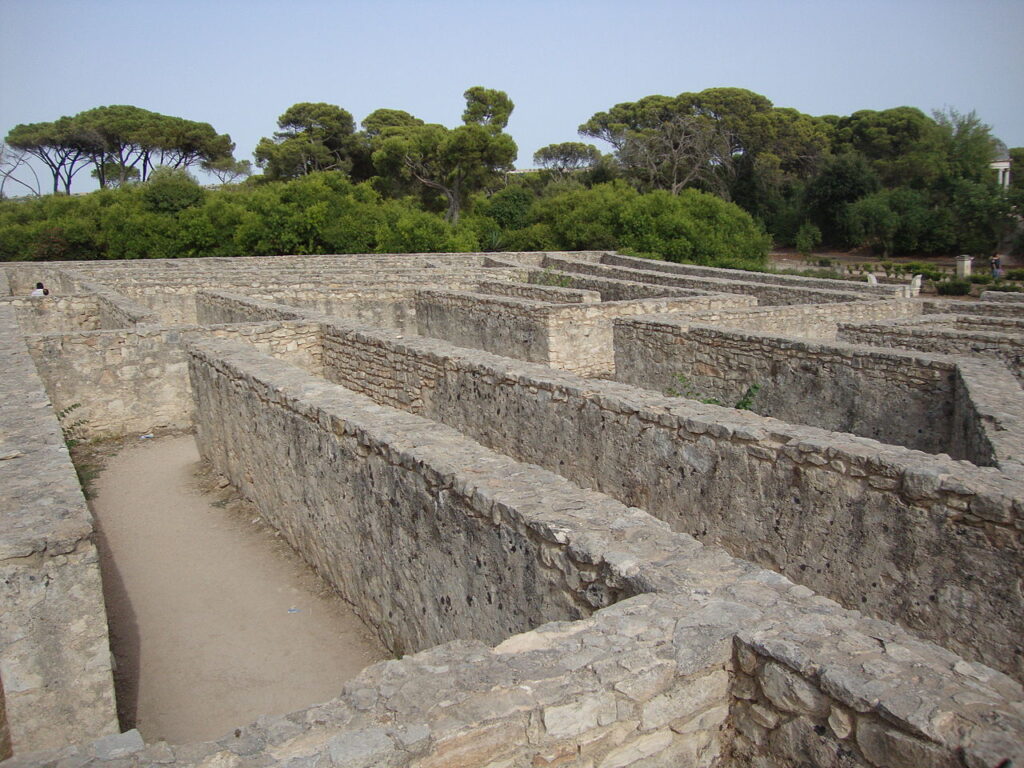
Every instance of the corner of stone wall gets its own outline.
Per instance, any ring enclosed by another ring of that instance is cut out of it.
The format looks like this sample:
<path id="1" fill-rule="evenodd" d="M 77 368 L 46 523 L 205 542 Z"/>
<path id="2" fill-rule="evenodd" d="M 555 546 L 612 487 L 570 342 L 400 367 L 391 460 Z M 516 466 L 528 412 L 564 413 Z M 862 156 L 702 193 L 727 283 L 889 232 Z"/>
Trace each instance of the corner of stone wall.
<path id="1" fill-rule="evenodd" d="M 1019 381 L 1000 361 L 969 358 L 958 361 L 955 386 L 954 415 L 955 438 L 961 442 L 964 458 L 981 466 L 997 466 L 1006 474 L 1024 477 L 1024 402 Z"/>

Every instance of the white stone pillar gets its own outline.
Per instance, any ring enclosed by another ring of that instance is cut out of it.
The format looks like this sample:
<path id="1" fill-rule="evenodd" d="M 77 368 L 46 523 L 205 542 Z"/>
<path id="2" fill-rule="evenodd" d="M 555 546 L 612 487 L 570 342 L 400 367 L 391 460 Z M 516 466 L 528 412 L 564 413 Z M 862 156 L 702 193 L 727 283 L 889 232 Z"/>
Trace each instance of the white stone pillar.
<path id="1" fill-rule="evenodd" d="M 965 254 L 956 257 L 956 278 L 965 279 L 970 277 L 972 273 L 972 256 Z"/>

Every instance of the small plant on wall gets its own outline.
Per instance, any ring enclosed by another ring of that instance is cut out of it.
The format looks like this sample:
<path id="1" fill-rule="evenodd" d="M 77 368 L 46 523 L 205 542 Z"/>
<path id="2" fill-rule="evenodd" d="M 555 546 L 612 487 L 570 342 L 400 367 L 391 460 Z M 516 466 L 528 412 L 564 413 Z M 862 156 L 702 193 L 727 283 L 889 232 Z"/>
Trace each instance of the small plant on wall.
<path id="1" fill-rule="evenodd" d="M 665 394 L 671 397 L 680 397 L 697 401 L 705 404 L 724 405 L 719 399 L 705 396 L 694 388 L 688 378 L 683 374 L 677 374 L 672 377 L 677 384 L 666 390 Z M 732 407 L 740 410 L 753 410 L 753 402 L 761 388 L 760 384 L 754 383 L 747 387 L 740 399 Z"/>

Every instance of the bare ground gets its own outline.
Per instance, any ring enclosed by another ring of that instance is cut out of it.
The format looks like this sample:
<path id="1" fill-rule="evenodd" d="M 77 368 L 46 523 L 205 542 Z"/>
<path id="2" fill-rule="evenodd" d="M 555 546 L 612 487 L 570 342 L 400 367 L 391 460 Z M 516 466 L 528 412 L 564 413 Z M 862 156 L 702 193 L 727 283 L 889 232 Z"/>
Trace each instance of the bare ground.
<path id="1" fill-rule="evenodd" d="M 282 540 L 260 521 L 251 506 L 214 484 L 201 466 L 193 438 L 187 435 L 133 441 L 115 455 L 98 456 L 106 466 L 93 484 L 92 508 L 98 522 L 101 562 L 113 652 L 117 666 L 115 681 L 122 727 L 137 727 L 147 741 L 165 740 L 174 743 L 216 738 L 264 714 L 284 713 L 335 697 L 345 682 L 370 663 L 386 658 L 385 652 L 343 600 L 331 591 Z"/>

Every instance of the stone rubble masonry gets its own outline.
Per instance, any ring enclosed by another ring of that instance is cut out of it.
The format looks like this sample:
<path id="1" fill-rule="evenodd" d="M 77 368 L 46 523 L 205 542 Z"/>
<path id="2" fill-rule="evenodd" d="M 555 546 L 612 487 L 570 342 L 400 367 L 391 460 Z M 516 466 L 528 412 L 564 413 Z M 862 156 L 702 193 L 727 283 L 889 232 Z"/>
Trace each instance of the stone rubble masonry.
<path id="1" fill-rule="evenodd" d="M 959 425 L 958 437 L 964 441 L 957 451 L 979 465 L 998 466 L 1007 476 L 1024 478 L 1024 402 L 1019 381 L 1002 365 L 994 361 L 975 358 L 963 358 L 957 364 L 957 374 L 954 422 Z"/>
<path id="2" fill-rule="evenodd" d="M 552 621 L 488 647 L 475 640 L 460 639 L 366 669 L 333 701 L 240 728 L 218 741 L 190 745 L 144 744 L 134 732 L 62 750 L 16 757 L 5 768 L 32 766 L 225 766 L 304 765 L 426 767 L 516 766 L 654 766 L 839 765 L 998 766 L 1022 759 L 1021 685 L 877 620 L 866 619 L 779 576 L 669 530 L 641 510 L 623 507 L 536 469 L 513 470 L 505 459 L 432 422 L 386 408 L 233 343 L 205 340 L 192 345 L 192 367 L 203 429 L 198 437 L 212 461 L 253 474 L 238 481 L 261 503 L 287 506 L 288 481 L 278 490 L 249 448 L 295 466 L 331 464 L 332 483 L 379 481 L 373 491 L 397 500 L 391 515 L 421 559 L 435 561 L 433 582 L 463 538 L 411 522 L 403 497 L 421 508 L 415 517 L 445 517 L 438 507 L 462 506 L 480 533 L 474 544 L 517 560 L 518 533 L 526 529 L 556 550 L 535 566 L 568 580 L 582 566 L 641 593 L 625 598 L 576 621 Z M 310 516 L 311 528 L 282 518 L 281 523 L 294 539 L 338 534 L 317 528 L 362 519 L 360 493 L 345 494 L 336 486 L 332 504 Z M 369 557 L 349 577 L 388 579 L 390 570 L 408 567 L 406 558 Z M 265 441 L 282 428 L 282 418 L 295 428 L 284 454 L 254 444 L 230 453 L 239 440 Z M 525 589 L 511 599 L 541 602 L 557 598 L 550 591 Z M 417 586 L 437 611 L 457 607 Z M 380 613 L 381 618 L 400 626 L 418 618 Z M 341 535 L 337 545 L 360 549 L 360 538 Z M 399 531 L 391 531 L 384 541 L 390 547 Z"/>
<path id="3" fill-rule="evenodd" d="M 15 752 L 47 749 L 118 732 L 111 665 L 97 553 L 92 541 L 93 523 L 66 448 L 60 426 L 17 329 L 14 307 L 0 305 L 0 357 L 4 373 L 0 381 L 0 532 L 0 676 L 4 685 L 3 720 Z"/>
<path id="4" fill-rule="evenodd" d="M 385 404 L 438 420 L 517 460 L 533 463 L 654 514 L 676 529 L 722 545 L 735 555 L 753 559 L 850 606 L 905 625 L 968 656 L 1021 676 L 1024 607 L 1016 582 L 1021 554 L 1022 482 L 998 471 L 850 435 L 837 434 L 605 381 L 589 379 L 424 338 L 395 338 L 386 333 L 331 320 L 324 326 L 324 376 Z M 965 610 L 980 619 L 969 627 L 961 620 Z"/>
<path id="5" fill-rule="evenodd" d="M 639 268 L 617 266 L 549 256 L 544 258 L 542 266 L 564 272 L 606 277 L 664 286 L 693 289 L 714 293 L 732 293 L 754 296 L 760 305 L 813 304 L 878 299 L 877 295 L 863 292 L 864 287 L 851 282 L 845 290 L 784 285 L 760 282 L 742 281 L 725 275 L 713 278 L 670 273 L 648 269 L 647 260 L 639 260 L 641 264 Z"/>
<path id="6" fill-rule="evenodd" d="M 863 282 L 834 279 L 811 278 L 791 275 L 718 268 L 645 259 L 613 253 L 606 253 L 601 256 L 599 263 L 608 265 L 675 274 L 760 283 L 792 287 L 797 287 L 817 289 L 826 288 L 843 292 L 857 291 L 878 297 L 897 298 L 907 297 L 907 286 L 873 285 Z"/>
<path id="7" fill-rule="evenodd" d="M 512 358 L 544 363 L 560 369 L 590 376 L 607 376 L 613 374 L 614 360 L 612 322 L 615 318 L 650 313 L 690 312 L 742 306 L 745 302 L 728 295 L 710 295 L 682 298 L 655 298 L 583 304 L 553 304 L 539 301 L 466 292 L 425 290 L 417 292 L 415 300 L 417 331 L 420 335 L 443 339 L 456 345 L 481 349 Z"/>
<path id="8" fill-rule="evenodd" d="M 180 327 L 153 326 L 136 316 L 120 329 L 27 335 L 55 408 L 55 392 L 85 395 L 105 371 L 126 407 L 89 406 L 111 431 L 148 431 L 150 421 L 199 423 L 201 440 L 291 542 L 365 605 L 359 610 L 397 652 L 424 649 L 368 668 L 333 700 L 283 717 L 264 717 L 218 741 L 170 746 L 99 728 L 50 750 L 27 753 L 15 736 L 15 757 L 3 767 L 455 766 L 479 768 L 708 766 L 1024 766 L 1024 693 L 1019 683 L 978 660 L 1021 677 L 1019 389 L 995 359 L 957 357 L 953 420 L 964 425 L 963 448 L 997 466 L 983 466 L 661 394 L 413 335 L 412 297 L 420 289 L 488 294 L 485 283 L 508 283 L 508 297 L 538 301 L 550 258 L 596 269 L 609 254 L 424 254 L 0 266 L 0 276 L 20 290 L 42 278 L 63 296 L 123 294 Z M 920 308 L 936 328 L 1017 334 L 1020 308 L 1001 302 L 893 302 L 890 315 L 875 292 L 816 290 L 817 282 L 761 284 L 760 301 L 777 305 L 775 318 L 813 302 L 834 303 L 835 322 L 904 322 Z M 43 439 L 34 413 L 30 430 L 0 428 L 0 493 L 31 494 L 33 515 L 61 526 L 72 481 L 38 473 L 21 446 Z M 604 301 L 694 296 L 696 289 L 660 284 L 677 270 L 638 270 L 644 282 L 573 271 L 568 289 L 597 291 Z M 752 306 L 755 282 L 719 269 L 703 279 Z M 131 382 L 141 366 L 164 366 L 167 389 Z M 235 314 L 232 323 L 197 325 L 197 294 L 209 311 Z M 0 338 L 17 338 L 14 308 L 0 302 Z M 746 322 L 730 309 L 729 324 L 772 322 L 763 306 Z M 828 330 L 827 311 L 810 310 L 806 327 Z M 9 716 L 13 693 L 7 666 L 0 665 Z M 21 601 L 0 601 L 0 610 L 27 611 Z"/>
<path id="9" fill-rule="evenodd" d="M 981 292 L 980 297 L 981 301 L 1000 302 L 1011 304 L 1024 304 L 1024 294 L 1018 293 L 999 291 L 993 291 L 990 290 Z"/>
<path id="10" fill-rule="evenodd" d="M 970 315 L 942 315 L 928 314 L 909 320 L 882 322 L 852 322 L 839 324 L 837 338 L 850 343 L 955 355 L 962 355 L 966 349 L 973 356 L 991 357 L 1000 360 L 1024 384 L 1024 328 L 1021 320 L 1014 318 L 988 317 L 975 318 Z"/>
<path id="11" fill-rule="evenodd" d="M 716 312 L 707 311 L 693 317 L 693 322 L 756 332 L 825 340 L 837 340 L 840 325 L 845 322 L 862 322 L 919 316 L 922 310 L 920 302 L 905 300 L 872 301 L 819 304 L 803 304 L 754 307 Z M 683 321 L 677 314 L 672 321 Z"/>
<path id="12" fill-rule="evenodd" d="M 751 386 L 759 387 L 750 409 L 762 415 L 839 432 L 845 432 L 931 453 L 948 453 L 957 458 L 971 458 L 954 450 L 953 405 L 956 363 L 954 358 L 832 342 L 821 342 L 695 324 L 704 318 L 677 320 L 671 317 L 651 316 L 617 322 L 615 328 L 615 377 L 618 381 L 663 392 L 674 391 L 686 397 L 712 398 L 720 404 L 732 405 L 740 401 Z"/>
<path id="13" fill-rule="evenodd" d="M 192 425 L 192 401 L 189 389 L 184 343 L 195 336 L 210 336 L 240 338 L 274 355 L 315 371 L 320 364 L 319 324 L 301 320 L 292 322 L 177 327 L 35 335 L 26 337 L 26 342 L 56 411 L 77 404 L 76 417 L 84 421 L 80 431 L 85 438 L 114 437 L 157 430 L 181 430 Z"/>
<path id="14" fill-rule="evenodd" d="M 474 292 L 496 296 L 501 296 L 559 304 L 572 303 L 596 303 L 603 300 L 600 291 L 545 285 L 488 281 L 481 281 Z M 449 290 L 457 290 L 450 287 Z"/>
<path id="15" fill-rule="evenodd" d="M 98 330 L 100 325 L 99 301 L 95 295 L 65 296 L 52 295 L 41 297 L 18 296 L 0 298 L 0 304 L 15 307 L 17 322 L 23 334 L 76 331 L 81 330 Z"/>

